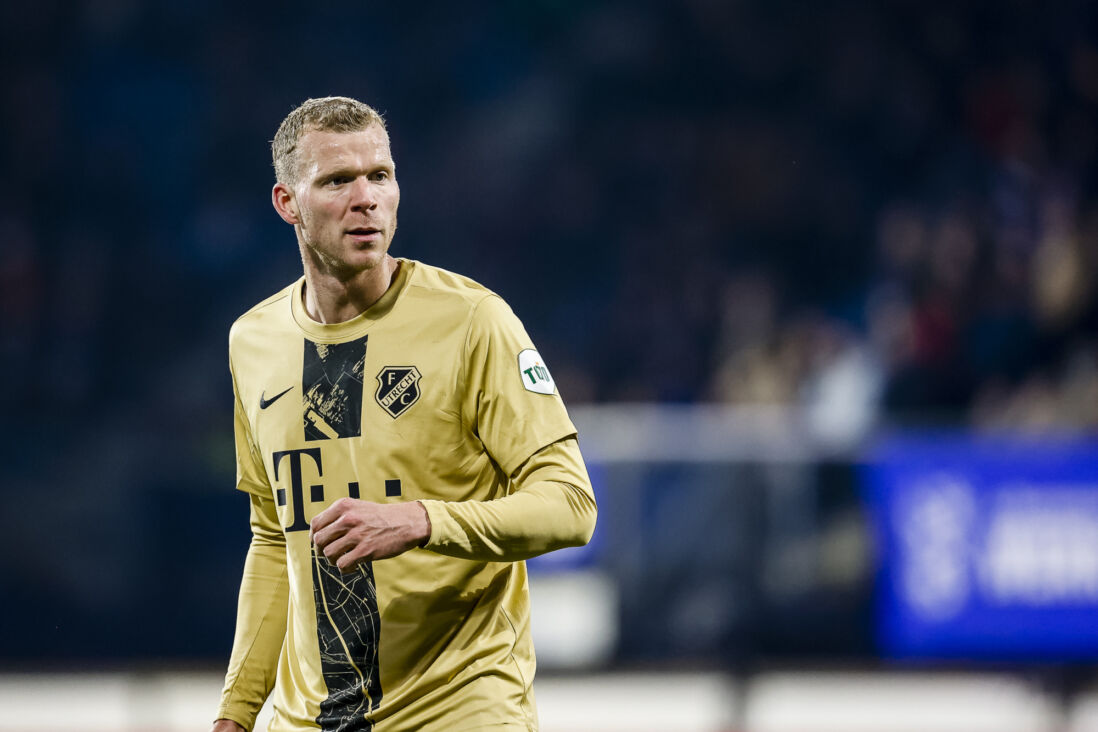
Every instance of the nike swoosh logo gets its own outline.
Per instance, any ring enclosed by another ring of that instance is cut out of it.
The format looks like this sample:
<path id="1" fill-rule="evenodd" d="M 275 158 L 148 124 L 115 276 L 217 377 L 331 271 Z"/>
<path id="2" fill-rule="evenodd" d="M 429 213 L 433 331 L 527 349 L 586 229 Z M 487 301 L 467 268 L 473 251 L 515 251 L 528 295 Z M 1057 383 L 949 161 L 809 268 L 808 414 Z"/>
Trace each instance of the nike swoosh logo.
<path id="1" fill-rule="evenodd" d="M 260 405 L 260 409 L 265 409 L 291 390 L 293 389 L 293 385 L 282 392 L 269 399 L 265 399 L 265 391 L 261 394 Z"/>

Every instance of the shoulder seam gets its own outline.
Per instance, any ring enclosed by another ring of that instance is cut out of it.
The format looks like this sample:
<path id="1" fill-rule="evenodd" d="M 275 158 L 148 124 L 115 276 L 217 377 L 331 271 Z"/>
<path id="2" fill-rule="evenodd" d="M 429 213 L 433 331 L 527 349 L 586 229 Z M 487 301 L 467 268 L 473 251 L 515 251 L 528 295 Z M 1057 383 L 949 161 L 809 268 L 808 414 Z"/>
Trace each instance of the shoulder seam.
<path id="1" fill-rule="evenodd" d="M 483 286 L 479 292 L 470 287 L 468 294 L 460 293 L 454 290 L 449 290 L 457 297 L 471 304 L 471 310 L 475 309 L 485 300 L 490 297 L 500 297 L 497 293 Z M 435 288 L 419 283 L 408 283 L 408 289 L 420 289 L 438 292 L 439 288 Z"/>
<path id="2" fill-rule="evenodd" d="M 470 303 L 474 306 L 490 295 L 499 296 L 496 292 L 482 283 L 467 276 L 442 268 L 416 261 L 417 271 L 428 276 L 433 272 L 437 276 L 452 278 L 457 282 L 457 286 L 451 285 L 436 286 L 424 281 L 420 277 L 419 281 L 409 280 L 408 287 L 430 291 L 448 291 L 457 297 Z"/>
<path id="3" fill-rule="evenodd" d="M 460 369 L 459 382 L 463 394 L 468 389 L 468 375 L 467 371 L 470 362 L 469 355 L 470 343 L 472 332 L 472 326 L 480 306 L 491 297 L 495 297 L 502 300 L 496 293 L 489 290 L 484 293 L 484 296 L 474 302 L 467 317 L 466 330 L 463 346 L 463 355 Z"/>
<path id="4" fill-rule="evenodd" d="M 287 292 L 281 292 L 283 293 L 278 293 L 255 305 L 236 318 L 235 323 L 240 321 L 253 313 L 273 305 L 288 297 L 291 293 Z"/>

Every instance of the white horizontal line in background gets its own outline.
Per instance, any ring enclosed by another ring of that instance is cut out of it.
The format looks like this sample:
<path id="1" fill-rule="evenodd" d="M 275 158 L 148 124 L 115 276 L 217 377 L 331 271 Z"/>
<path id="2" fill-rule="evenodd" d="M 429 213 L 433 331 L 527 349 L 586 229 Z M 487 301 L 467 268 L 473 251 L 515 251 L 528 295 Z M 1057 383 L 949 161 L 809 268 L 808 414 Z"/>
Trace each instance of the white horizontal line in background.
<path id="1" fill-rule="evenodd" d="M 540 720 L 540 732 L 731 732 L 735 731 L 736 703 L 735 685 L 730 678 L 721 674 L 652 674 L 616 674 L 579 678 L 557 678 L 536 681 L 535 688 Z"/>
<path id="2" fill-rule="evenodd" d="M 834 451 L 824 448 L 807 427 L 801 410 L 772 406 L 673 405 L 665 404 L 622 404 L 572 407 L 569 412 L 577 428 L 581 447 L 588 459 L 598 462 L 805 462 L 829 455 Z"/>
<path id="3" fill-rule="evenodd" d="M 543 732 L 1098 732 L 1098 689 L 1079 694 L 1062 711 L 1050 694 L 1016 676 L 1003 674 L 904 672 L 883 673 L 793 672 L 760 674 L 741 683 L 721 673 L 621 673 L 560 677 L 540 676 L 535 685 Z M 90 674 L 21 674 L 0 676 L 0 732 L 207 732 L 223 678 L 217 673 Z"/>
<path id="4" fill-rule="evenodd" d="M 215 673 L 152 674 L 0 675 L 0 732 L 207 732 L 216 708 L 223 676 Z M 543 732 L 731 732 L 733 682 L 727 677 L 715 674 L 573 676 L 568 678 L 539 677 L 535 686 Z M 256 730 L 264 730 L 271 714 L 265 707 Z"/>
<path id="5" fill-rule="evenodd" d="M 923 672 L 886 674 L 854 673 L 809 675 L 803 673 L 771 674 L 754 677 L 746 687 L 744 727 L 752 732 L 1057 732 L 1063 729 L 1061 711 L 1043 691 L 1015 677 L 1006 675 L 938 674 Z"/>

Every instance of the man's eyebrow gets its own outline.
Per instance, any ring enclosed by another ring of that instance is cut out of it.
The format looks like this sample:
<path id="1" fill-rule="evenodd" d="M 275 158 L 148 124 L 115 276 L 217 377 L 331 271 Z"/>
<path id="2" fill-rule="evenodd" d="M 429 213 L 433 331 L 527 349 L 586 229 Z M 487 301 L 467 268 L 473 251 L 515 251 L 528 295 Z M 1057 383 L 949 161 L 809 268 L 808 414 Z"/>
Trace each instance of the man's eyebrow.
<path id="1" fill-rule="evenodd" d="M 342 164 L 338 166 L 326 169 L 317 169 L 315 180 L 323 181 L 338 177 L 353 177 L 358 175 L 359 171 L 353 166 Z"/>
<path id="2" fill-rule="evenodd" d="M 341 163 L 336 166 L 326 170 L 320 169 L 317 170 L 316 179 L 323 180 L 343 176 L 356 176 L 366 174 L 378 170 L 395 170 L 395 163 L 390 159 L 383 161 L 366 165 L 361 167 L 345 163 Z"/>

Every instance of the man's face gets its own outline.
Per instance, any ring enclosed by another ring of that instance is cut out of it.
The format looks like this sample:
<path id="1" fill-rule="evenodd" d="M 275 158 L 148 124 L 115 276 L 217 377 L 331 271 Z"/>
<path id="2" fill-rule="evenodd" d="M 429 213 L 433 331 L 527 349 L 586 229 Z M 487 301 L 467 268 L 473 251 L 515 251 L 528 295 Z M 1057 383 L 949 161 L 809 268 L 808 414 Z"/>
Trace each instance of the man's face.
<path id="1" fill-rule="evenodd" d="M 322 268 L 338 276 L 348 276 L 377 266 L 383 262 L 396 230 L 399 192 L 387 134 L 378 124 L 364 130 L 347 133 L 309 130 L 300 139 L 298 145 L 299 178 L 292 189 L 297 226 L 306 256 L 312 256 Z"/>

